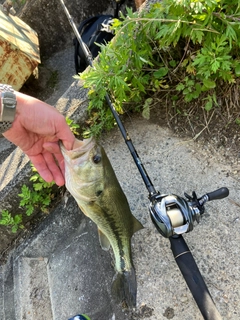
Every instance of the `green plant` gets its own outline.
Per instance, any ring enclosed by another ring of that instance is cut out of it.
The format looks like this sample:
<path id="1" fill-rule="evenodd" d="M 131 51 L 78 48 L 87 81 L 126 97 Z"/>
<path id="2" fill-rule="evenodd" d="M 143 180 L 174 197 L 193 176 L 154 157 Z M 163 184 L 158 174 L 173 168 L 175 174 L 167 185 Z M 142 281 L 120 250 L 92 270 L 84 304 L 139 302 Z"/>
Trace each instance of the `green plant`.
<path id="1" fill-rule="evenodd" d="M 23 208 L 24 212 L 14 215 L 7 210 L 2 210 L 1 215 L 0 221 L 0 225 L 11 227 L 12 232 L 15 233 L 19 229 L 25 228 L 22 223 L 24 214 L 29 216 L 33 213 L 35 209 L 39 209 L 46 213 L 48 212 L 48 207 L 54 197 L 53 186 L 55 183 L 53 182 L 49 183 L 44 181 L 41 177 L 37 172 L 33 165 L 31 165 L 33 174 L 30 178 L 32 185 L 28 187 L 28 186 L 24 184 L 21 189 L 21 193 L 19 194 L 20 200 L 19 206 Z"/>
<path id="2" fill-rule="evenodd" d="M 235 119 L 236 124 L 240 126 L 240 118 L 236 118 L 236 121 Z"/>
<path id="3" fill-rule="evenodd" d="M 47 212 L 47 206 L 50 204 L 53 194 L 52 188 L 55 183 L 53 182 L 48 182 L 44 181 L 38 173 L 36 169 L 32 165 L 32 171 L 35 173 L 30 177 L 30 181 L 34 182 L 33 183 L 31 188 L 25 185 L 23 185 L 21 189 L 21 193 L 17 195 L 21 198 L 20 205 L 20 207 L 24 207 L 26 210 L 26 215 L 29 216 L 31 215 L 36 207 L 40 208 L 43 212 Z"/>
<path id="4" fill-rule="evenodd" d="M 199 0 L 184 0 L 180 1 L 164 0 L 159 3 L 152 5 L 149 12 L 135 13 L 128 9 L 126 17 L 121 16 L 121 20 L 114 19 L 113 28 L 116 35 L 108 45 L 101 45 L 101 51 L 98 59 L 94 61 L 94 67 L 80 75 L 89 91 L 89 106 L 91 130 L 93 135 L 99 135 L 103 129 L 108 129 L 114 126 L 114 120 L 108 108 L 105 104 L 105 94 L 108 92 L 118 113 L 122 114 L 129 108 L 143 112 L 148 118 L 151 106 L 149 100 L 143 101 L 154 95 L 168 94 L 176 100 L 188 103 L 198 99 L 199 103 L 208 111 L 218 104 L 216 99 L 221 88 L 237 84 L 240 73 L 240 30 L 239 26 L 240 16 L 240 7 L 237 0 Z"/>
<path id="5" fill-rule="evenodd" d="M 202 91 L 202 87 L 200 83 L 198 81 L 196 84 L 195 79 L 196 78 L 187 76 L 176 86 L 176 90 L 178 91 L 182 91 L 184 98 L 186 102 L 189 102 L 194 99 L 198 98 Z"/>
<path id="6" fill-rule="evenodd" d="M 0 225 L 10 226 L 13 233 L 16 233 L 19 228 L 23 229 L 24 227 L 22 223 L 22 214 L 18 214 L 13 217 L 9 211 L 7 210 L 2 210 L 1 214 Z"/>

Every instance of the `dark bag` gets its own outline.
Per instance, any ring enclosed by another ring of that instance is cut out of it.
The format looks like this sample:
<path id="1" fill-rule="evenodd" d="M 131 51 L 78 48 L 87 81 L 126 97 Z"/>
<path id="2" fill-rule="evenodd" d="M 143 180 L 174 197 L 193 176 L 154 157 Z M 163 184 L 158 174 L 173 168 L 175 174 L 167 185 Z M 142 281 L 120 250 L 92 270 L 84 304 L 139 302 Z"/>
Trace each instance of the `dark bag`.
<path id="1" fill-rule="evenodd" d="M 115 36 L 110 29 L 111 23 L 113 18 L 118 18 L 119 12 L 121 6 L 126 0 L 115 0 L 116 4 L 114 11 L 114 15 L 99 15 L 91 17 L 81 22 L 80 26 L 78 27 L 78 31 L 85 45 L 86 45 L 92 56 L 94 59 L 98 54 L 101 48 L 95 43 L 102 44 L 109 42 Z M 74 57 L 76 74 L 85 70 L 88 65 L 88 62 L 76 37 L 75 37 L 73 41 L 75 51 L 74 52 Z"/>
<path id="2" fill-rule="evenodd" d="M 101 48 L 95 43 L 101 44 L 109 42 L 113 37 L 114 35 L 110 29 L 111 22 L 114 16 L 111 15 L 100 15 L 91 17 L 83 21 L 82 22 L 79 27 L 78 30 L 84 43 L 87 47 L 91 53 L 92 57 L 95 58 L 98 54 Z M 88 66 L 88 62 L 78 41 L 76 36 L 73 41 L 75 48 L 75 52 L 74 56 L 76 73 L 82 72 Z"/>

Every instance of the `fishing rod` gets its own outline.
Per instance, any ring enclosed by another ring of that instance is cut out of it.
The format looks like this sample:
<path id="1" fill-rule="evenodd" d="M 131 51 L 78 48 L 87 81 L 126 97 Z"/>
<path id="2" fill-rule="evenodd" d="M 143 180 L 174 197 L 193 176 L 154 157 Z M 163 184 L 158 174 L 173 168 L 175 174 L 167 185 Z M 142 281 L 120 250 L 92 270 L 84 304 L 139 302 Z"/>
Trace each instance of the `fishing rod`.
<path id="1" fill-rule="evenodd" d="M 133 144 L 131 139 L 120 118 L 108 94 L 106 92 L 105 99 L 116 121 L 120 131 L 139 171 L 149 193 L 149 198 L 150 202 L 149 207 L 150 216 L 156 228 L 161 235 L 170 239 L 171 249 L 177 264 L 196 302 L 202 315 L 205 320 L 222 320 L 209 291 L 204 281 L 196 263 L 182 235 L 193 230 L 195 222 L 199 223 L 202 215 L 205 209 L 204 206 L 207 201 L 222 199 L 229 195 L 229 190 L 224 187 L 209 193 L 204 194 L 202 197 L 198 198 L 194 190 L 191 196 L 185 193 L 184 198 L 174 194 L 166 195 L 156 191 Z M 93 59 L 90 51 L 83 41 L 69 12 L 65 5 L 63 0 L 60 0 L 62 6 L 82 50 L 89 65 L 93 68 Z"/>
<path id="2" fill-rule="evenodd" d="M 105 97 L 107 103 L 110 108 L 125 141 L 129 149 L 141 175 L 143 180 L 150 195 L 154 195 L 157 193 L 144 167 L 137 153 L 131 140 L 116 111 L 114 106 L 111 101 L 109 96 L 106 92 Z M 93 63 L 93 59 L 90 51 L 86 45 L 83 41 L 79 32 L 68 10 L 65 5 L 63 0 L 60 0 L 67 17 L 72 28 L 81 48 L 86 59 L 88 64 L 93 68 L 94 68 Z"/>

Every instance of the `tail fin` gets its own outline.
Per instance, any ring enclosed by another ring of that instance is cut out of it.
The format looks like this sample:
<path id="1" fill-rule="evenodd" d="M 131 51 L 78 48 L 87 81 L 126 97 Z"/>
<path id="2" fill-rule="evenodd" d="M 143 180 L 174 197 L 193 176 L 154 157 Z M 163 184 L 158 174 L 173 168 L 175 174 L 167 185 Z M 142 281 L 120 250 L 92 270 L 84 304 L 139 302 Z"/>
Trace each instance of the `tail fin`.
<path id="1" fill-rule="evenodd" d="M 123 301 L 127 304 L 128 307 L 135 307 L 136 305 L 137 287 L 136 276 L 134 268 L 132 267 L 130 271 L 125 271 L 122 273 L 117 273 L 114 278 L 114 280 L 112 286 L 112 294 L 114 299 L 118 301 L 118 302 Z"/>

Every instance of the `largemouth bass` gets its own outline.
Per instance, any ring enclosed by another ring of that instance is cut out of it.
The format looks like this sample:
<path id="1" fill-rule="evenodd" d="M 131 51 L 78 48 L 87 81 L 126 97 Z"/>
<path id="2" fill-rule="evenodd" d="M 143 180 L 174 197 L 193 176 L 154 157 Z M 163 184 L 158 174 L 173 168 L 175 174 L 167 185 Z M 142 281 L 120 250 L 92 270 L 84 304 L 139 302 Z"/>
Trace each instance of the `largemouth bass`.
<path id="1" fill-rule="evenodd" d="M 66 187 L 75 199 L 83 213 L 96 223 L 98 230 L 101 247 L 106 250 L 112 247 L 115 259 L 115 268 L 117 272 L 112 287 L 113 296 L 125 301 L 128 306 L 131 307 L 136 305 L 136 300 L 137 288 L 135 271 L 133 265 L 131 255 L 131 238 L 134 233 L 143 228 L 140 222 L 131 213 L 127 199 L 119 183 L 104 149 L 92 138 L 81 141 L 76 139 L 74 145 L 73 150 L 67 151 L 61 144 L 61 149 L 65 163 L 65 175 Z"/>

